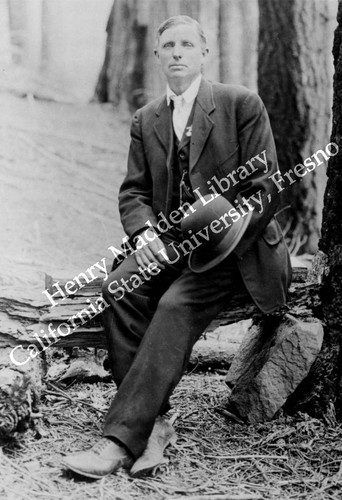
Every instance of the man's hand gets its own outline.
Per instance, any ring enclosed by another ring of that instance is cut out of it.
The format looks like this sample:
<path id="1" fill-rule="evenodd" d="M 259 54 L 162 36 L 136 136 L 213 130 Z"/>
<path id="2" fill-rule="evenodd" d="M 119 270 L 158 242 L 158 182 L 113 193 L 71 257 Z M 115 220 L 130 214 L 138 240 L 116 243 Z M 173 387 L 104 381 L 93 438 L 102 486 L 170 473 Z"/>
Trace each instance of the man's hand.
<path id="1" fill-rule="evenodd" d="M 150 264 L 154 263 L 161 269 L 165 268 L 164 262 L 166 261 L 167 253 L 164 245 L 162 241 L 155 232 L 151 229 L 147 229 L 143 234 L 140 234 L 140 238 L 142 238 L 146 244 L 140 248 L 136 250 L 135 255 L 136 261 L 138 265 L 144 268 L 148 267 Z"/>

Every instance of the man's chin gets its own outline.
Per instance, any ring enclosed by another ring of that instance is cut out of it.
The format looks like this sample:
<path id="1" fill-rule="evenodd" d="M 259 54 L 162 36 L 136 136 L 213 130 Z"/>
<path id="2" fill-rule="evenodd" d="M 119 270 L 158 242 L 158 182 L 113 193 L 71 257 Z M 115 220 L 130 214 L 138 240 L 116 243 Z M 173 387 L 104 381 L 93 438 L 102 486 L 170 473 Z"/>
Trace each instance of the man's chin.
<path id="1" fill-rule="evenodd" d="M 176 69 L 178 70 L 173 70 L 168 73 L 167 78 L 173 80 L 183 79 L 187 80 L 192 78 L 191 77 L 185 69 Z"/>

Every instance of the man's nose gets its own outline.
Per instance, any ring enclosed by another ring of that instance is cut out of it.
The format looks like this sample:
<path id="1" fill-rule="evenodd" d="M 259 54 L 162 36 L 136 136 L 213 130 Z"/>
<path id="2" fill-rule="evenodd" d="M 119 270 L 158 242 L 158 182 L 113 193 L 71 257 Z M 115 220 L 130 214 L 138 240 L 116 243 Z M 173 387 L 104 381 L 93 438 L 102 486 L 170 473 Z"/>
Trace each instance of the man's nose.
<path id="1" fill-rule="evenodd" d="M 176 59 L 178 59 L 182 57 L 182 49 L 181 45 L 177 44 L 175 44 L 175 46 L 173 48 L 173 57 Z"/>

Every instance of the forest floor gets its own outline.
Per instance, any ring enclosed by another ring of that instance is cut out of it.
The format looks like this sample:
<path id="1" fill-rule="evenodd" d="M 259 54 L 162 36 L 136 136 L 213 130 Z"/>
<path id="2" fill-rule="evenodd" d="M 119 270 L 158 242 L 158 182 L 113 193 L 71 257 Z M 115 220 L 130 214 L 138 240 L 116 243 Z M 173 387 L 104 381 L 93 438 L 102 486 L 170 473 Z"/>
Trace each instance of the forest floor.
<path id="1" fill-rule="evenodd" d="M 99 481 L 89 480 L 71 475 L 60 463 L 64 455 L 88 448 L 96 442 L 101 434 L 103 418 L 114 393 L 113 385 L 106 383 L 87 384 L 78 382 L 65 390 L 65 396 L 57 391 L 44 391 L 40 410 L 43 416 L 36 431 L 29 431 L 4 447 L 0 459 L 0 498 L 8 500 L 68 500 L 176 500 L 267 500 L 311 500 L 340 499 L 342 492 L 342 426 L 331 427 L 304 414 L 298 414 L 292 417 L 282 415 L 270 422 L 252 425 L 236 423 L 223 415 L 227 399 L 227 388 L 224 383 L 224 374 L 197 373 L 186 375 L 176 389 L 171 401 L 170 417 L 177 413 L 175 424 L 177 443 L 166 450 L 167 462 L 152 477 L 132 478 L 127 471 L 122 470 Z"/>
<path id="2" fill-rule="evenodd" d="M 36 430 L 31 430 L 0 448 L 0 498 L 10 500 L 32 499 L 113 500 L 149 499 L 154 500 L 186 498 L 194 500 L 303 499 L 308 500 L 339 499 L 342 495 L 342 426 L 330 427 L 322 422 L 301 414 L 290 417 L 282 415 L 267 424 L 244 425 L 228 419 L 223 412 L 228 393 L 223 371 L 214 373 L 192 373 L 186 375 L 174 393 L 170 415 L 178 414 L 175 424 L 178 437 L 177 444 L 166 451 L 169 461 L 152 477 L 133 480 L 125 470 L 96 482 L 73 477 L 60 466 L 63 455 L 84 448 L 95 443 L 101 432 L 103 418 L 114 391 L 113 385 L 106 383 L 76 383 L 64 388 L 64 395 L 44 388 L 40 410 L 43 415 Z M 25 296 L 40 295 L 44 288 L 44 272 L 56 277 L 73 277 L 104 257 L 110 258 L 109 245 L 119 246 L 122 236 L 116 202 L 118 188 L 125 172 L 129 135 L 129 117 L 127 113 L 115 111 L 111 106 L 65 104 L 38 100 L 31 95 L 24 98 L 4 93 L 0 97 L 0 187 L 1 211 L 0 286 L 6 290 L 14 289 Z"/>

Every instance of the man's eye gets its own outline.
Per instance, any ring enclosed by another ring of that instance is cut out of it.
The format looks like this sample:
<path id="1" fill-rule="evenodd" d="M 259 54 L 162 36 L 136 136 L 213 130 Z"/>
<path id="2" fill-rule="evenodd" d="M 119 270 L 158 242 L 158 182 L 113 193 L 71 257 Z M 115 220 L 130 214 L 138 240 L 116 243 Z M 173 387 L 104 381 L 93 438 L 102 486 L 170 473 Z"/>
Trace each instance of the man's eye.
<path id="1" fill-rule="evenodd" d="M 184 42 L 184 46 L 188 47 L 192 47 L 194 45 L 190 42 Z"/>
<path id="2" fill-rule="evenodd" d="M 172 47 L 172 43 L 170 42 L 166 43 L 163 45 L 163 48 L 167 48 Z"/>

